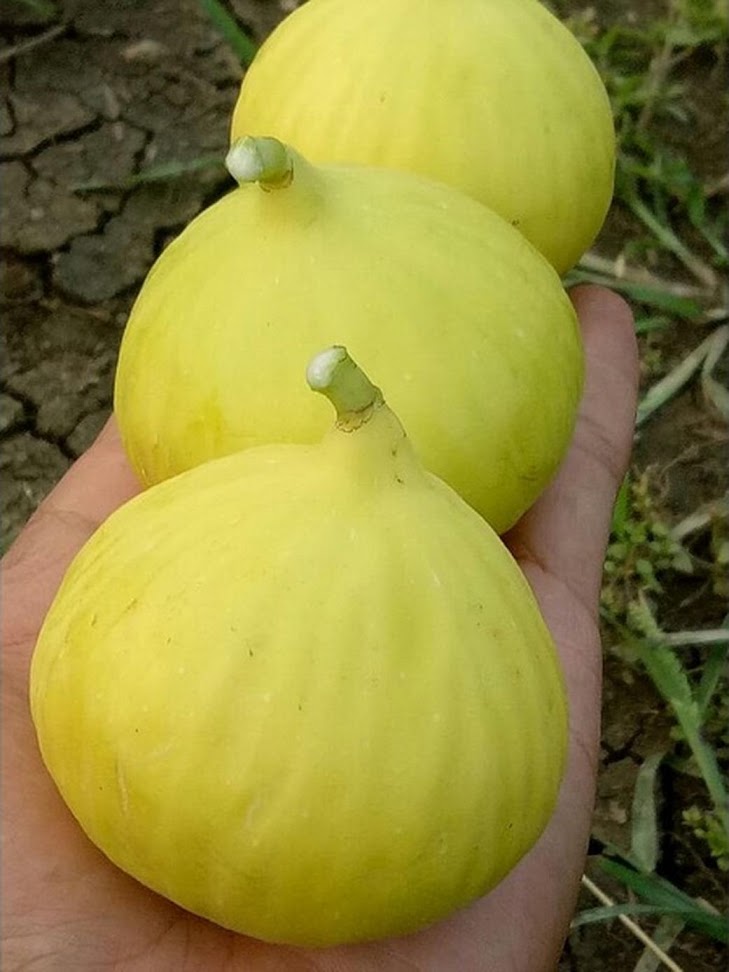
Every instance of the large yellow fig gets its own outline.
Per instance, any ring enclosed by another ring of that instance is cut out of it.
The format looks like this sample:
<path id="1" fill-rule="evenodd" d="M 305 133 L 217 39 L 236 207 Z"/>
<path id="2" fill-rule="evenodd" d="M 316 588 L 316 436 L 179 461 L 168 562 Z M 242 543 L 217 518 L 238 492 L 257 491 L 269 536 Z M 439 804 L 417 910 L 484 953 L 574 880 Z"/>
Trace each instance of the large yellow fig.
<path id="1" fill-rule="evenodd" d="M 371 164 L 410 170 L 447 182 L 485 203 L 518 227 L 562 273 L 575 263 L 597 235 L 611 201 L 616 144 L 610 105 L 599 75 L 576 39 L 538 0 L 310 0 L 281 23 L 261 49 L 245 76 L 232 123 L 233 139 L 248 134 L 273 135 L 297 146 L 311 161 Z"/>
<path id="2" fill-rule="evenodd" d="M 134 305 L 122 343 L 115 390 L 115 406 L 125 447 L 143 482 L 152 484 L 209 459 L 262 443 L 318 441 L 329 424 L 326 405 L 300 385 L 299 368 L 313 348 L 344 342 L 366 370 L 381 377 L 426 467 L 446 480 L 500 532 L 510 526 L 541 492 L 562 458 L 571 437 L 582 382 L 582 354 L 575 313 L 555 271 L 519 233 L 485 207 L 453 189 L 404 173 L 358 167 L 314 167 L 273 139 L 251 139 L 233 147 L 228 162 L 242 185 L 200 216 L 160 255 Z"/>
<path id="3" fill-rule="evenodd" d="M 31 665 L 31 705 L 43 757 L 64 799 L 89 837 L 122 869 L 184 907 L 229 928 L 270 941 L 319 946 L 408 933 L 442 917 L 494 887 L 539 837 L 553 810 L 565 759 L 566 705 L 559 663 L 527 582 L 494 532 L 456 493 L 421 467 L 397 419 L 342 348 L 332 348 L 313 359 L 308 379 L 337 405 L 338 423 L 318 445 L 263 446 L 209 463 L 145 491 L 111 516 L 73 562 L 44 624 Z"/>

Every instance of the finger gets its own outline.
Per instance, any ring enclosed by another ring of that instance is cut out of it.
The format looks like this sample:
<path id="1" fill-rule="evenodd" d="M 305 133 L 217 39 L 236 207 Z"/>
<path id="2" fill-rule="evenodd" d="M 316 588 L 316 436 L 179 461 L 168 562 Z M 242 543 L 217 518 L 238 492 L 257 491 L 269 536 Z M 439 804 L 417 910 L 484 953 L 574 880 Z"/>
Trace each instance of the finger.
<path id="1" fill-rule="evenodd" d="M 3 592 L 3 641 L 7 652 L 26 655 L 28 643 L 34 643 L 40 626 L 70 561 L 88 538 L 110 513 L 140 490 L 140 486 L 126 459 L 115 421 L 111 418 L 90 448 L 77 461 L 38 508 L 3 560 L 2 584 Z"/>
<path id="2" fill-rule="evenodd" d="M 626 470 L 632 445 L 638 382 L 638 356 L 632 312 L 622 298 L 600 287 L 581 286 L 574 289 L 571 296 L 581 322 L 586 360 L 585 389 L 570 450 L 555 480 L 505 539 L 518 560 L 533 562 L 540 569 L 560 578 L 593 615 L 597 609 L 604 555 L 615 496 Z"/>

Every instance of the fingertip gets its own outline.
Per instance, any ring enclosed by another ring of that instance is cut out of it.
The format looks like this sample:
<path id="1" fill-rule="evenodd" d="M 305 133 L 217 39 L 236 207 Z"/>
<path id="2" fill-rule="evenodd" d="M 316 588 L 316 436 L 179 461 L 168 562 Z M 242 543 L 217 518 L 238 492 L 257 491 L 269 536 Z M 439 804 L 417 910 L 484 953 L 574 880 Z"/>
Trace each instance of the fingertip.
<path id="1" fill-rule="evenodd" d="M 117 421 L 113 412 L 108 417 L 106 421 L 93 442 L 91 448 L 106 444 L 117 444 L 121 445 L 121 441 Z"/>
<path id="2" fill-rule="evenodd" d="M 633 324 L 633 312 L 627 301 L 618 293 L 606 287 L 594 284 L 577 284 L 569 290 L 569 295 L 581 319 L 585 316 L 593 318 L 597 317 L 611 322 L 620 319 L 625 323 Z"/>
<path id="3" fill-rule="evenodd" d="M 594 346 L 599 348 L 601 358 L 615 362 L 626 377 L 637 387 L 639 376 L 639 353 L 635 328 L 634 314 L 630 305 L 621 295 L 607 288 L 592 284 L 579 284 L 568 293 L 578 315 L 588 358 Z"/>
<path id="4" fill-rule="evenodd" d="M 115 458 L 120 462 L 128 465 L 128 461 L 115 415 L 111 413 L 91 444 L 79 458 L 78 462 L 89 461 L 98 462 L 100 456 Z"/>

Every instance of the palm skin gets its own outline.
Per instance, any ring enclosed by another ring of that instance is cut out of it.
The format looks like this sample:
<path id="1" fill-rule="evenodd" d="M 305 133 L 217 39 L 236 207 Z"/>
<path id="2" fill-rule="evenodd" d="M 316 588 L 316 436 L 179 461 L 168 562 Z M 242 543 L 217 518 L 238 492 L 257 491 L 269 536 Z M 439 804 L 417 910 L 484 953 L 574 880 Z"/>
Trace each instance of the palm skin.
<path id="1" fill-rule="evenodd" d="M 402 970 L 444 972 L 548 972 L 555 968 L 577 896 L 591 820 L 599 744 L 601 653 L 597 616 L 601 571 L 613 500 L 628 461 L 632 437 L 638 369 L 631 313 L 621 299 L 597 287 L 579 287 L 571 294 L 582 323 L 587 362 L 586 389 L 571 450 L 556 480 L 506 538 L 536 594 L 559 649 L 566 676 L 571 710 L 571 743 L 568 767 L 556 812 L 538 844 L 491 894 L 449 919 L 418 934 L 392 941 L 314 951 L 269 945 L 225 931 L 174 906 L 119 871 L 86 839 L 60 798 L 40 759 L 28 705 L 28 667 L 38 631 L 69 561 L 101 521 L 139 489 L 125 458 L 112 422 L 39 508 L 4 560 L 2 577 L 3 617 L 3 968 L 11 972 L 25 968 L 82 972 L 167 972 L 239 972 L 398 972 Z"/>

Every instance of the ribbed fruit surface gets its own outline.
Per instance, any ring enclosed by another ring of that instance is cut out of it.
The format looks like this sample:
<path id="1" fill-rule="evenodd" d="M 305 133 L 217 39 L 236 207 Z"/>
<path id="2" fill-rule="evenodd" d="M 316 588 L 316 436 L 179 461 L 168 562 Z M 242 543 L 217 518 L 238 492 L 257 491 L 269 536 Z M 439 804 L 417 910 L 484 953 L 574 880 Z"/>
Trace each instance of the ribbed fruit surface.
<path id="1" fill-rule="evenodd" d="M 296 146 L 313 161 L 381 165 L 414 171 L 447 182 L 481 200 L 519 228 L 563 274 L 587 249 L 602 225 L 612 196 L 615 143 L 610 104 L 598 73 L 574 36 L 536 0 L 311 0 L 283 21 L 265 43 L 246 74 L 232 123 L 232 135 L 273 135 Z"/>
<path id="2" fill-rule="evenodd" d="M 45 761 L 67 803 L 88 835 L 118 866 L 174 901 L 229 928 L 272 941 L 319 945 L 399 934 L 436 920 L 491 888 L 533 844 L 551 815 L 564 763 L 566 715 L 561 676 L 552 645 L 527 584 L 493 531 L 445 485 L 402 464 L 381 475 L 366 475 L 367 460 L 322 461 L 318 449 L 292 446 L 251 451 L 208 464 L 143 493 L 111 517 L 77 557 L 47 618 L 32 664 L 32 709 Z"/>
<path id="3" fill-rule="evenodd" d="M 126 450 L 144 483 L 155 483 L 207 460 L 251 446 L 276 442 L 316 442 L 330 424 L 327 404 L 309 392 L 301 376 L 301 363 L 324 346 L 343 342 L 368 373 L 377 374 L 427 468 L 447 481 L 500 532 L 509 527 L 538 496 L 559 464 L 570 441 L 582 384 L 582 349 L 574 310 L 554 270 L 518 232 L 483 206 L 452 189 L 408 174 L 360 167 L 310 167 L 299 158 L 291 186 L 268 192 L 253 184 L 239 188 L 199 216 L 161 255 L 143 286 L 131 314 L 121 347 L 115 390 L 115 408 Z"/>

